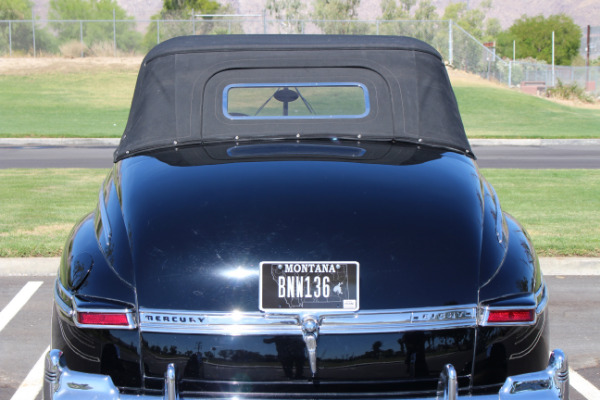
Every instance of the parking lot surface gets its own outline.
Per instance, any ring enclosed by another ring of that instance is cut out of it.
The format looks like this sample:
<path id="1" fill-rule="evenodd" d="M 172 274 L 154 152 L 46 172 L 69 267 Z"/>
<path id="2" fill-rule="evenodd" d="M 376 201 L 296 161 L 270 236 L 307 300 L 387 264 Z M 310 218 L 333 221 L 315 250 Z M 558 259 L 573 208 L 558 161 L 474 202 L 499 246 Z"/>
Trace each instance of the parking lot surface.
<path id="1" fill-rule="evenodd" d="M 41 399 L 41 391 L 43 371 L 43 359 L 50 342 L 50 318 L 53 294 L 52 290 L 54 276 L 0 276 L 0 372 L 0 400 L 26 400 Z M 600 276 L 580 275 L 575 274 L 559 275 L 553 273 L 545 278 L 550 291 L 551 328 L 551 348 L 560 347 L 568 354 L 571 371 L 571 400 L 600 400 L 600 324 L 600 293 L 597 289 L 600 285 Z"/>

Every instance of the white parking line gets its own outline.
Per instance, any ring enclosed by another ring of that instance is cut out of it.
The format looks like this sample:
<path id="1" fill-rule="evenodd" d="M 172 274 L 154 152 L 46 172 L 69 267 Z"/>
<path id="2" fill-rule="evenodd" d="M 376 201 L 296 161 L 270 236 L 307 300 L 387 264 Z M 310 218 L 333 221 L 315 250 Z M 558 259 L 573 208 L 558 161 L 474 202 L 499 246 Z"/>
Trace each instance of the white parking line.
<path id="1" fill-rule="evenodd" d="M 42 281 L 30 281 L 24 286 L 4 309 L 0 313 L 0 333 L 4 328 L 11 320 L 29 300 L 31 297 L 43 283 Z"/>
<path id="2" fill-rule="evenodd" d="M 596 400 L 600 399 L 600 390 L 576 372 L 574 370 L 570 369 L 569 373 L 570 377 L 570 384 L 572 388 L 573 388 L 588 400 Z"/>
<path id="3" fill-rule="evenodd" d="M 10 400 L 35 400 L 42 388 L 43 382 L 44 366 L 46 353 L 50 350 L 50 347 L 48 346 L 26 377 Z"/>

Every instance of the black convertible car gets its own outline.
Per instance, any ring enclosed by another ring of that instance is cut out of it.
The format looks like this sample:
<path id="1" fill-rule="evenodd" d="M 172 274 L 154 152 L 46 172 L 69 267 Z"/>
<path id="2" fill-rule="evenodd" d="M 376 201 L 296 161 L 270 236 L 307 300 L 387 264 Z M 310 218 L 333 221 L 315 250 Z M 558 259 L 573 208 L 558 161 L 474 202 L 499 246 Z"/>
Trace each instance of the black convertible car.
<path id="1" fill-rule="evenodd" d="M 46 399 L 523 399 L 568 399 L 568 360 L 559 349 L 549 353 L 547 291 L 530 239 L 515 219 L 502 212 L 495 191 L 481 175 L 468 142 L 442 59 L 435 49 L 412 38 L 372 36 L 200 36 L 175 38 L 156 47 L 143 59 L 128 122 L 114 157 L 114 166 L 100 189 L 97 208 L 76 225 L 66 244 L 55 286 L 51 348 L 45 368 L 44 395 Z"/>

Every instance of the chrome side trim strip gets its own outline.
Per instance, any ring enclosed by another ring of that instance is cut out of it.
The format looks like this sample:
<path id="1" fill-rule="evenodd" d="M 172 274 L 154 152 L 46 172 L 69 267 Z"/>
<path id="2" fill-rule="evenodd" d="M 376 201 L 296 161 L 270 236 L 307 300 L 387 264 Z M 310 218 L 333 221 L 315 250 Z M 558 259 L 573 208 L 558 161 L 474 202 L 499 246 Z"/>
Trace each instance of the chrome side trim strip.
<path id="1" fill-rule="evenodd" d="M 108 246 L 110 243 L 112 235 L 112 230 L 108 216 L 108 212 L 106 206 L 104 195 L 105 190 L 106 182 L 102 187 L 99 192 L 98 206 L 99 208 L 100 218 L 102 223 L 106 246 Z"/>
<path id="2" fill-rule="evenodd" d="M 181 333 L 225 335 L 302 334 L 302 322 L 306 314 L 274 314 L 258 312 L 220 313 L 150 309 L 140 308 L 139 329 L 144 332 Z M 477 305 L 458 306 L 409 310 L 379 310 L 342 313 L 322 313 L 318 315 L 310 314 L 318 321 L 320 334 L 387 333 L 422 329 L 435 330 L 462 327 L 476 327 Z"/>
<path id="3" fill-rule="evenodd" d="M 226 335 L 302 334 L 301 322 L 306 315 L 302 313 L 294 314 L 281 314 L 258 312 L 247 312 L 215 313 L 196 311 L 152 309 L 141 308 L 138 315 L 133 309 L 79 308 L 74 298 L 57 279 L 54 295 L 58 310 L 78 327 L 83 328 L 110 329 L 135 329 L 138 325 L 143 332 L 204 334 Z M 534 325 L 537 321 L 537 316 L 543 312 L 548 302 L 548 294 L 544 283 L 535 295 L 539 303 L 532 307 L 498 307 L 490 306 L 478 307 L 474 304 L 432 308 L 385 310 L 373 310 L 341 313 L 337 311 L 317 313 L 321 334 L 344 334 L 389 333 L 416 330 L 436 330 L 466 327 L 502 325 L 507 326 L 523 326 Z M 520 323 L 502 323 L 492 324 L 486 322 L 490 311 L 496 309 L 533 309 L 536 313 L 534 320 Z M 77 312 L 124 313 L 127 317 L 128 325 L 85 325 L 78 323 Z"/>
<path id="4" fill-rule="evenodd" d="M 56 279 L 56 281 L 54 293 L 54 297 L 56 305 L 58 306 L 58 310 L 66 317 L 70 319 L 73 317 L 73 311 L 72 307 L 67 304 L 60 295 L 62 294 L 69 299 L 72 305 L 72 296 L 69 295 L 61 284 L 59 279 Z"/>
<path id="5" fill-rule="evenodd" d="M 535 296 L 536 296 L 537 305 L 536 310 L 536 314 L 538 315 L 542 313 L 545 309 L 548 303 L 549 297 L 548 291 L 547 291 L 546 287 L 545 282 L 542 282 L 542 284 L 539 289 Z"/>
<path id="6" fill-rule="evenodd" d="M 490 190 L 492 199 L 494 203 L 495 209 L 496 218 L 495 225 L 497 239 L 499 243 L 503 243 L 503 223 L 504 215 L 501 208 L 500 202 L 495 190 L 492 185 L 488 185 Z"/>

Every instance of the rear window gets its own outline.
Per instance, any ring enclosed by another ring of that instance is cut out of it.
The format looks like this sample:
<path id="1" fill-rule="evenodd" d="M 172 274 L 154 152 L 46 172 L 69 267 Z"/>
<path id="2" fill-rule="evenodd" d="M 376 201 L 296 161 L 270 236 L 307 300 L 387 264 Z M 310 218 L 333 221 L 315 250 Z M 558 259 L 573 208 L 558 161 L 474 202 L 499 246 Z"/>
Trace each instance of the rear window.
<path id="1" fill-rule="evenodd" d="M 362 118 L 368 115 L 370 111 L 369 96 L 366 86 L 360 83 L 352 82 L 344 82 L 324 83 L 309 82 L 305 83 L 251 83 L 230 84 L 223 89 L 223 114 L 229 119 L 297 119 Z"/>

